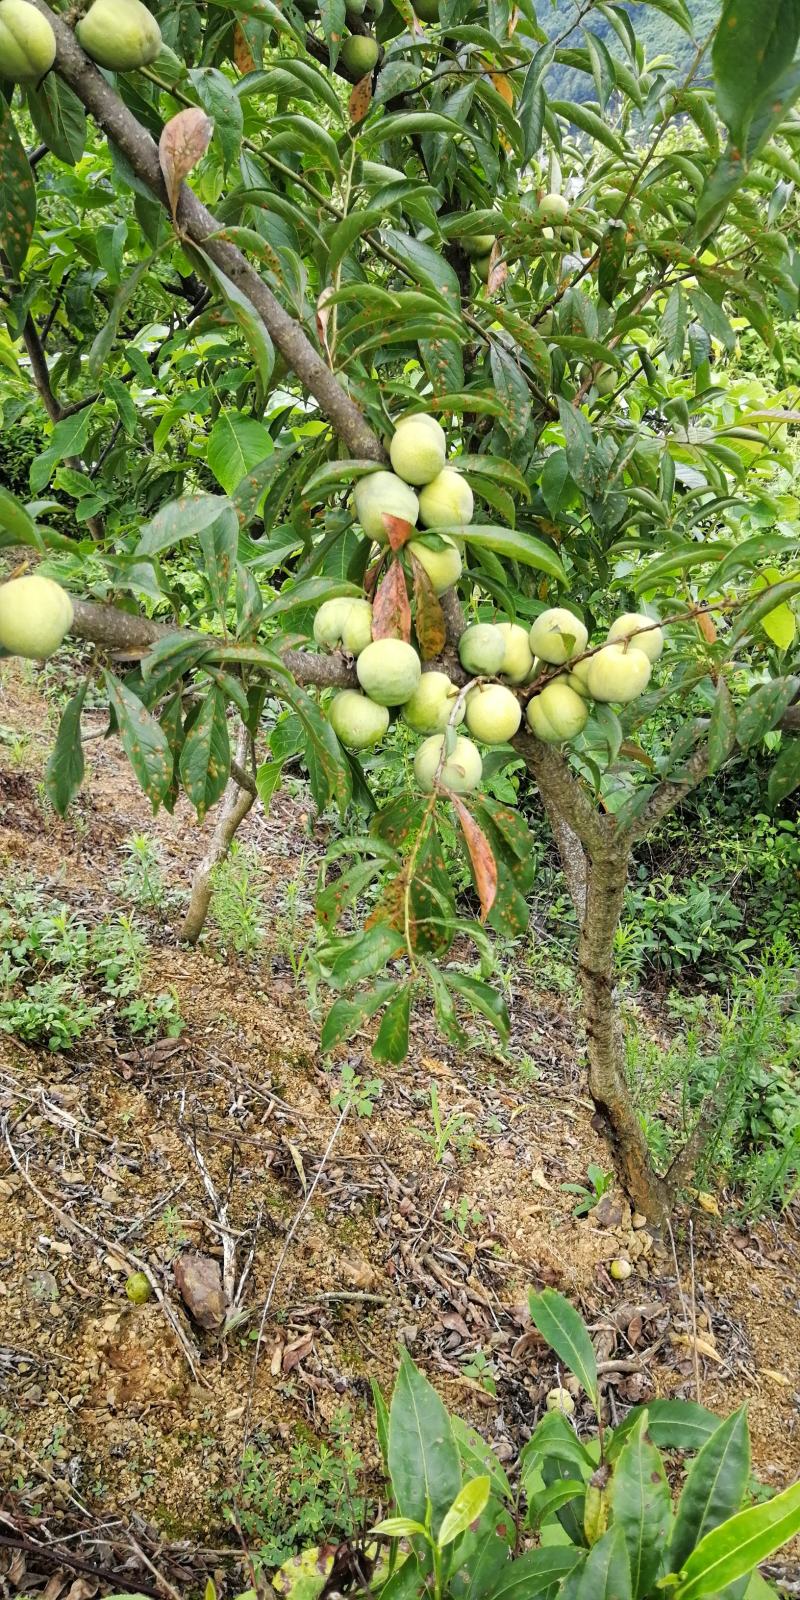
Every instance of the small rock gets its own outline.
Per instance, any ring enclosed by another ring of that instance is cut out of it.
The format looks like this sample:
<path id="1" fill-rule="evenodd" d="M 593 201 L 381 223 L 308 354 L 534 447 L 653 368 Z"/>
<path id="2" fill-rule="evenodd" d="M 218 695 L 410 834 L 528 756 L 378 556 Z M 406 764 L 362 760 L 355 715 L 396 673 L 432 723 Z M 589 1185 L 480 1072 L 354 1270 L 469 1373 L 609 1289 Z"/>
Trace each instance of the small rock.
<path id="1" fill-rule="evenodd" d="M 622 1226 L 628 1226 L 630 1221 L 630 1209 L 627 1202 L 610 1191 L 604 1194 L 588 1214 L 588 1218 L 596 1225 L 605 1228 L 616 1228 Z"/>
<path id="2" fill-rule="evenodd" d="M 221 1327 L 225 1319 L 227 1304 L 223 1288 L 220 1263 L 211 1257 L 187 1251 L 176 1260 L 173 1271 L 176 1284 L 190 1314 L 199 1326 L 209 1331 L 215 1331 Z"/>
<path id="3" fill-rule="evenodd" d="M 631 1219 L 631 1225 L 633 1229 L 638 1230 L 647 1226 L 647 1218 L 642 1212 L 633 1212 Z"/>
<path id="4" fill-rule="evenodd" d="M 60 1292 L 57 1281 L 53 1273 L 45 1269 L 36 1269 L 26 1274 L 24 1280 L 25 1288 L 29 1298 L 36 1303 L 51 1303 L 58 1300 Z"/>

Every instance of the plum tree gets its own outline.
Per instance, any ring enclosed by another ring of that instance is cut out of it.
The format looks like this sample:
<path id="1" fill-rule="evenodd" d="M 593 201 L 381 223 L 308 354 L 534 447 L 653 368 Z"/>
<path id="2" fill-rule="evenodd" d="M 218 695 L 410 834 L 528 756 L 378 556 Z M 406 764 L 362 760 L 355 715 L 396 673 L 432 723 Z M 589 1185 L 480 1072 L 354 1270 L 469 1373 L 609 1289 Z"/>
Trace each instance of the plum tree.
<path id="1" fill-rule="evenodd" d="M 343 6 L 244 7 L 95 0 L 89 10 L 0 0 L 0 70 L 20 86 L 0 97 L 0 227 L 4 280 L 0 407 L 47 437 L 30 470 L 30 503 L 0 488 L 0 530 L 9 574 L 33 563 L 68 584 L 75 606 L 36 642 L 42 656 L 67 627 L 80 647 L 81 682 L 64 711 L 44 783 L 52 805 L 65 812 L 82 777 L 82 708 L 103 699 L 151 804 L 217 810 L 213 849 L 221 859 L 249 807 L 268 803 L 287 760 L 303 763 L 316 809 L 336 808 L 362 868 L 374 845 L 377 891 L 365 900 L 342 865 L 347 922 L 325 949 L 336 1041 L 372 1025 L 389 962 L 397 997 L 390 1059 L 401 1059 L 412 1005 L 429 1002 L 454 1045 L 473 1010 L 508 1034 L 506 1005 L 487 977 L 445 957 L 467 924 L 455 849 L 461 850 L 489 931 L 522 936 L 536 860 L 525 817 L 542 804 L 575 909 L 590 1090 L 637 1208 L 654 1217 L 691 1178 L 694 1146 L 670 1173 L 657 1172 L 628 1088 L 614 997 L 614 948 L 629 866 L 639 845 L 705 776 L 754 759 L 770 762 L 767 802 L 778 810 L 800 785 L 797 518 L 788 490 L 795 409 L 774 324 L 798 311 L 796 55 L 800 17 L 787 5 L 757 72 L 729 40 L 759 23 L 760 0 L 721 0 L 719 35 L 686 76 L 640 58 L 624 25 L 596 37 L 580 6 L 550 53 L 505 5 L 460 0 L 438 29 L 378 0 Z M 520 724 L 508 776 L 499 748 L 486 763 L 455 727 L 497 705 Z M 730 353 L 761 341 L 770 381 L 730 395 Z M 372 729 L 388 748 L 374 805 L 356 749 L 374 749 Z M 21 648 L 13 578 L 0 593 L 5 649 Z M 182 932 L 199 937 L 209 885 L 203 868 Z M 566 54 L 587 95 L 565 102 L 555 85 Z M 437 0 L 419 0 L 417 16 L 436 24 Z M 644 613 L 663 619 L 647 632 L 629 626 Z M 402 787 L 417 732 L 414 784 Z M 19 54 L 17 18 L 33 32 Z M 524 806 L 497 800 L 515 784 Z"/>
<path id="2" fill-rule="evenodd" d="M 22 83 L 37 83 L 51 68 L 56 56 L 56 42 L 54 33 L 48 22 L 28 0 L 0 0 L 0 78 Z"/>

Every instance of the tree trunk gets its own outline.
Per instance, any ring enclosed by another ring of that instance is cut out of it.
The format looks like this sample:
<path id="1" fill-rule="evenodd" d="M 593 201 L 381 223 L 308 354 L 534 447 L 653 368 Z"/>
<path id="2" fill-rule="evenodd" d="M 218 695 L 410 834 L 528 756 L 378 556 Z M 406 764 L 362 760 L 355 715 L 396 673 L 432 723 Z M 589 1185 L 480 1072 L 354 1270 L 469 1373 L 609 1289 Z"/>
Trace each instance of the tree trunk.
<path id="1" fill-rule="evenodd" d="M 208 850 L 197 867 L 193 881 L 190 902 L 179 936 L 182 940 L 193 944 L 197 943 L 206 921 L 212 893 L 212 876 L 214 868 L 224 860 L 240 825 L 254 804 L 256 793 L 241 786 L 233 775 L 227 785 Z M 251 738 L 246 729 L 242 727 L 237 738 L 235 765 L 245 763 Z"/>
<path id="2" fill-rule="evenodd" d="M 666 1188 L 653 1169 L 649 1148 L 625 1077 L 624 1038 L 616 1002 L 613 969 L 613 944 L 622 909 L 631 848 L 622 844 L 618 852 L 593 858 L 589 870 L 585 914 L 579 939 L 579 965 L 589 1065 L 589 1086 L 592 1099 L 609 1126 L 611 1140 L 626 1187 L 637 1208 L 653 1222 L 661 1224 L 668 1211 Z"/>

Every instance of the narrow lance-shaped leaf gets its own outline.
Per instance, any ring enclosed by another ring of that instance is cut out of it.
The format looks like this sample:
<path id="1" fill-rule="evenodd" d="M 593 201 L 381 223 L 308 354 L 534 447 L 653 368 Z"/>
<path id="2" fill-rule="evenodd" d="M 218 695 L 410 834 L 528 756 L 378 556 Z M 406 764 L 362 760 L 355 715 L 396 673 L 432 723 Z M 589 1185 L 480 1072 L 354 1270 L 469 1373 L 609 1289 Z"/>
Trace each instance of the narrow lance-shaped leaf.
<path id="1" fill-rule="evenodd" d="M 436 1392 L 415 1366 L 404 1349 L 390 1409 L 388 1451 L 390 1478 L 400 1513 L 430 1526 L 433 1536 L 437 1535 L 445 1515 L 461 1489 L 461 1469 L 459 1455 L 445 1407 Z"/>
<path id="2" fill-rule="evenodd" d="M 407 593 L 405 573 L 399 561 L 394 559 L 381 582 L 374 599 L 372 625 L 373 639 L 394 638 L 409 642 L 411 634 L 411 612 Z"/>
<path id="3" fill-rule="evenodd" d="M 452 802 L 457 813 L 468 851 L 481 906 L 481 920 L 485 921 L 491 910 L 497 894 L 498 880 L 497 864 L 488 839 L 460 797 L 453 792 Z"/>
<path id="4" fill-rule="evenodd" d="M 529 1303 L 532 1320 L 542 1336 L 583 1385 L 595 1408 L 600 1405 L 595 1352 L 583 1319 L 566 1298 L 553 1289 L 546 1289 L 539 1294 L 530 1294 Z"/>
<path id="5" fill-rule="evenodd" d="M 705 1536 L 689 1556 L 681 1572 L 679 1585 L 671 1591 L 676 1600 L 700 1600 L 701 1596 L 718 1594 L 730 1584 L 754 1570 L 756 1566 L 780 1549 L 800 1532 L 800 1480 L 767 1503 L 751 1507 L 730 1518 Z"/>
<path id="6" fill-rule="evenodd" d="M 744 1405 L 723 1422 L 699 1452 L 689 1470 L 680 1498 L 670 1548 L 670 1562 L 673 1570 L 680 1571 L 696 1545 L 705 1534 L 739 1510 L 748 1483 L 750 1472 L 750 1448 L 746 1409 Z"/>
<path id="7" fill-rule="evenodd" d="M 671 1513 L 671 1497 L 660 1454 L 647 1435 L 648 1414 L 644 1411 L 628 1437 L 615 1465 L 609 1490 L 613 1523 L 622 1528 L 628 1551 L 634 1600 L 650 1592 L 660 1573 L 668 1538 Z"/>
<path id="8" fill-rule="evenodd" d="M 85 679 L 77 692 L 69 701 L 62 715 L 55 743 L 47 765 L 45 784 L 48 798 L 59 815 L 64 815 L 73 797 L 80 787 L 84 777 L 84 761 L 81 736 L 81 715 L 88 687 L 89 680 Z"/>
<path id="9" fill-rule="evenodd" d="M 227 725 L 225 699 L 218 687 L 211 687 L 205 697 L 198 714 L 187 733 L 180 759 L 180 774 L 183 785 L 201 820 L 209 809 L 221 796 L 227 783 L 230 769 L 230 746 Z"/>
<path id="10" fill-rule="evenodd" d="M 121 742 L 139 783 L 150 799 L 155 811 L 168 791 L 172 780 L 173 762 L 167 737 L 160 725 L 133 692 L 106 670 L 103 676 L 110 702 L 116 715 Z"/>

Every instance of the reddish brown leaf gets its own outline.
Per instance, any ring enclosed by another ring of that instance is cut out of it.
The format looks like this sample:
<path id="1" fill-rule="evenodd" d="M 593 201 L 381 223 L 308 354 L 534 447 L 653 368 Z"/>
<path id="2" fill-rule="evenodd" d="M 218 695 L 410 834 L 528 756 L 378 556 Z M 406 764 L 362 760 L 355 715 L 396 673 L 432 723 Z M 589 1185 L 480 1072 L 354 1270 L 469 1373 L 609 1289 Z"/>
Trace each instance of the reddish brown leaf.
<path id="1" fill-rule="evenodd" d="M 498 884 L 497 865 L 489 841 L 461 799 L 455 794 L 450 795 L 457 813 L 469 854 L 481 905 L 481 920 L 485 921 L 495 901 Z"/>
<path id="2" fill-rule="evenodd" d="M 238 71 L 244 75 L 256 70 L 256 62 L 251 52 L 248 42 L 241 25 L 236 23 L 234 33 L 234 48 L 233 53 L 234 63 Z"/>
<path id="3" fill-rule="evenodd" d="M 328 345 L 327 334 L 328 325 L 331 313 L 327 303 L 335 292 L 331 286 L 327 286 L 322 291 L 317 301 L 316 318 L 318 337 L 331 365 L 331 353 Z"/>
<path id="4" fill-rule="evenodd" d="M 349 115 L 351 123 L 360 123 L 366 116 L 371 106 L 373 90 L 373 75 L 371 71 L 357 82 L 353 88 L 349 100 Z"/>
<path id="5" fill-rule="evenodd" d="M 625 740 L 620 746 L 619 753 L 625 756 L 629 759 L 637 761 L 651 770 L 655 770 L 655 763 L 651 757 L 635 742 Z"/>
<path id="6" fill-rule="evenodd" d="M 717 638 L 717 630 L 712 617 L 707 613 L 704 612 L 697 615 L 695 619 L 699 630 L 703 637 L 709 644 L 713 644 Z"/>
<path id="7" fill-rule="evenodd" d="M 383 555 L 371 563 L 367 570 L 363 582 L 363 587 L 366 598 L 373 600 L 380 576 L 384 563 Z"/>
<path id="8" fill-rule="evenodd" d="M 415 629 L 422 659 L 428 661 L 442 654 L 446 642 L 446 625 L 441 605 L 426 571 L 414 555 L 410 553 L 413 576 L 415 607 Z"/>
<path id="9" fill-rule="evenodd" d="M 487 281 L 487 291 L 490 295 L 495 293 L 502 285 L 505 281 L 508 275 L 508 265 L 505 260 L 499 259 L 494 261 L 490 266 Z"/>
<path id="10" fill-rule="evenodd" d="M 174 222 L 176 213 L 181 184 L 205 153 L 213 132 L 213 123 L 199 107 L 190 107 L 175 115 L 163 128 L 159 142 L 159 157 Z"/>
<path id="11" fill-rule="evenodd" d="M 396 557 L 391 564 L 376 593 L 373 605 L 373 617 L 372 630 L 373 640 L 394 637 L 410 643 L 411 629 L 411 611 L 407 593 L 405 572 Z"/>
<path id="12" fill-rule="evenodd" d="M 388 513 L 382 513 L 383 520 L 391 550 L 397 552 L 413 535 L 415 530 L 412 524 L 406 520 L 394 516 Z"/>

